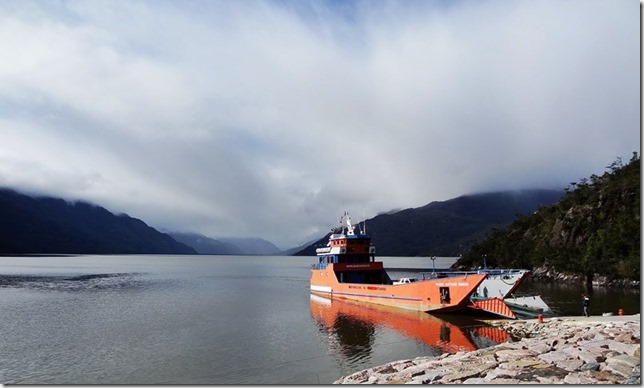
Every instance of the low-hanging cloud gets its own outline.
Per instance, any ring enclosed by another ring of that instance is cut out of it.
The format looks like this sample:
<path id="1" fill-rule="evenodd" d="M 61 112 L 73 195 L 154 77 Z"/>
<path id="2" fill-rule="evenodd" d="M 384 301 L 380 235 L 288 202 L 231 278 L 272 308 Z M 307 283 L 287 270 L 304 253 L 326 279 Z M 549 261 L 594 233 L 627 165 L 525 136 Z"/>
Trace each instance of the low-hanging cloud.
<path id="1" fill-rule="evenodd" d="M 606 165 L 639 149 L 639 4 L 628 1 L 465 1 L 355 1 L 343 2 L 251 1 L 138 1 L 2 2 L 0 14 L 0 185 L 95 202 L 114 212 L 125 212 L 161 229 L 199 232 L 211 236 L 258 236 L 287 248 L 326 232 L 345 207 L 359 219 L 395 208 L 414 207 L 476 191 L 539 187 L 563 188 L 571 181 L 603 171 Z"/>

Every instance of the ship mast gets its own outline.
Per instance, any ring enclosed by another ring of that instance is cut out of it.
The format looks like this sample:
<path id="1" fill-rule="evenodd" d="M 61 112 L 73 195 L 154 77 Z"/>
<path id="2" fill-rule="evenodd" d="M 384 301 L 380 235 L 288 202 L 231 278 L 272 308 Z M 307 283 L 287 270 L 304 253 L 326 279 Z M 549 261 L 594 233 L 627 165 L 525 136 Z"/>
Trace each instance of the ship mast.
<path id="1" fill-rule="evenodd" d="M 347 227 L 347 235 L 350 236 L 354 235 L 354 228 L 356 228 L 352 225 L 350 215 L 349 217 L 348 211 L 345 211 L 344 213 L 344 217 Z"/>

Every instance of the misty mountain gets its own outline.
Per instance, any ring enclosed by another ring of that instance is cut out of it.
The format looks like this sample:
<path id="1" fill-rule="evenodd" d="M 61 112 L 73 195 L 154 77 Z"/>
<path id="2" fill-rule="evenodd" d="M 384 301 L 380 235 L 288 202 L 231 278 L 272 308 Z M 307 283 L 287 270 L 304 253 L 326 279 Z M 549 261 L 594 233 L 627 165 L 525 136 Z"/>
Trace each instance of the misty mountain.
<path id="1" fill-rule="evenodd" d="M 269 241 L 259 238 L 248 237 L 250 238 L 217 238 L 221 241 L 235 246 L 241 250 L 242 254 L 247 255 L 273 255 L 277 254 L 281 252 L 281 250 Z"/>
<path id="2" fill-rule="evenodd" d="M 436 201 L 421 207 L 380 214 L 373 218 L 366 220 L 366 231 L 371 237 L 378 256 L 458 256 L 486 236 L 491 229 L 506 226 L 520 216 L 530 214 L 542 207 L 557 202 L 564 194 L 564 190 L 548 190 L 536 189 L 532 190 L 506 191 L 467 195 L 445 201 Z M 296 255 L 314 255 L 317 247 L 326 245 L 330 233 L 295 254 Z M 356 228 L 365 228 L 365 223 L 361 221 Z"/>
<path id="3" fill-rule="evenodd" d="M 212 238 L 196 233 L 187 233 L 171 232 L 170 234 L 174 239 L 183 243 L 195 249 L 199 254 L 222 255 L 270 255 L 279 254 L 280 250 L 269 241 L 259 238 Z"/>
<path id="4" fill-rule="evenodd" d="M 0 254 L 196 254 L 195 250 L 181 243 L 149 226 L 142 221 L 124 214 L 116 215 L 101 207 L 82 201 L 69 202 L 62 199 L 50 197 L 34 197 L 22 194 L 10 189 L 0 189 Z"/>
<path id="5" fill-rule="evenodd" d="M 304 250 L 311 245 L 317 244 L 319 240 L 311 240 L 299 246 L 291 248 L 288 249 L 279 253 L 279 255 L 289 256 L 293 255 L 297 255 L 300 251 Z"/>
<path id="6" fill-rule="evenodd" d="M 71 202 L 51 197 L 31 197 L 9 189 L 0 189 L 0 254 L 57 253 L 114 254 L 133 254 L 142 253 L 240 255 L 267 255 L 282 254 L 315 255 L 315 245 L 326 244 L 328 235 L 314 243 L 283 252 L 270 242 L 260 238 L 212 238 L 197 234 L 183 233 L 162 233 L 147 225 L 143 221 L 124 215 L 114 215 L 102 207 L 80 201 Z M 519 215 L 530 214 L 540 207 L 556 202 L 562 195 L 564 191 L 538 190 L 469 195 L 442 202 L 434 202 L 422 207 L 382 213 L 366 222 L 367 232 L 371 235 L 379 256 L 456 256 L 484 237 L 489 230 L 509 224 Z"/>
<path id="7" fill-rule="evenodd" d="M 187 233 L 171 232 L 167 233 L 176 240 L 193 248 L 198 254 L 219 255 L 242 255 L 244 254 L 240 248 L 233 244 L 228 243 L 202 235 L 194 233 Z"/>

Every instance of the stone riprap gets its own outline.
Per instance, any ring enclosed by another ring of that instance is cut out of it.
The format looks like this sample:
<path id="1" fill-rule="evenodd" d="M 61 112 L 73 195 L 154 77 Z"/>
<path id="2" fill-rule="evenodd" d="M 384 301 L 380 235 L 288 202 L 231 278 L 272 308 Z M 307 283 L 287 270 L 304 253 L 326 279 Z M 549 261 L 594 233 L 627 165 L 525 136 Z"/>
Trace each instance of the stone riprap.
<path id="1" fill-rule="evenodd" d="M 393 362 L 358 372 L 337 380 L 334 384 L 622 384 L 640 384 L 640 314 L 630 316 L 546 318 L 541 324 L 536 320 L 508 321 L 488 321 L 488 323 L 506 330 L 516 339 L 491 347 L 469 352 L 461 352 L 430 357 L 421 357 Z"/>

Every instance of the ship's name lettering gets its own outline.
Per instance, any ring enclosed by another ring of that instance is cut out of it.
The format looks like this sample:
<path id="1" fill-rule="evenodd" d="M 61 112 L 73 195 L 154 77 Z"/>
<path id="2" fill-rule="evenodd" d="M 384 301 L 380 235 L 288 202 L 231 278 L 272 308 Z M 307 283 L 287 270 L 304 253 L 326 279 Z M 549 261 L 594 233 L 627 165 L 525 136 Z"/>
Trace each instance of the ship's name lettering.
<path id="1" fill-rule="evenodd" d="M 385 290 L 385 287 L 378 287 L 372 286 L 368 286 L 367 289 L 372 290 L 381 290 L 381 291 Z"/>
<path id="2" fill-rule="evenodd" d="M 469 286 L 469 283 L 465 282 L 461 282 L 457 283 L 456 282 L 452 282 L 450 283 L 437 283 L 435 284 L 439 287 L 456 286 L 465 286 L 465 287 Z"/>

